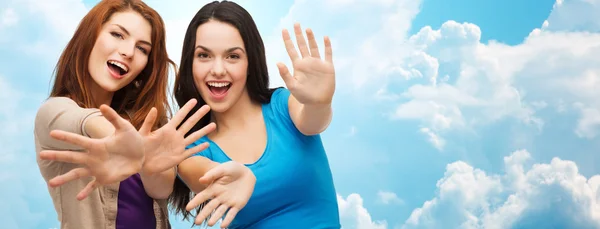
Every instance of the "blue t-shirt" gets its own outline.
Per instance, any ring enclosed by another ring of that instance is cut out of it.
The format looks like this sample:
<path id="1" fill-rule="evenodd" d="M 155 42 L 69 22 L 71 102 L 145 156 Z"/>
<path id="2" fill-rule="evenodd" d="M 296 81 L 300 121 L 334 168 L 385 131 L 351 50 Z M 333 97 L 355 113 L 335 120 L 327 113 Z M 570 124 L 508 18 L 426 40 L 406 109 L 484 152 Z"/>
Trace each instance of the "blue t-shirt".
<path id="1" fill-rule="evenodd" d="M 252 170 L 257 179 L 254 191 L 246 206 L 238 213 L 229 228 L 268 229 L 274 228 L 299 229 L 320 229 L 341 228 L 336 193 L 327 157 L 319 135 L 306 136 L 297 130 L 290 117 L 288 110 L 288 100 L 290 93 L 286 88 L 279 88 L 273 94 L 270 103 L 261 105 L 267 132 L 267 144 L 263 155 L 255 163 L 245 165 Z M 189 146 L 189 148 L 207 141 L 210 147 L 194 156 L 203 156 L 220 164 L 231 160 L 217 145 L 206 136 Z"/>

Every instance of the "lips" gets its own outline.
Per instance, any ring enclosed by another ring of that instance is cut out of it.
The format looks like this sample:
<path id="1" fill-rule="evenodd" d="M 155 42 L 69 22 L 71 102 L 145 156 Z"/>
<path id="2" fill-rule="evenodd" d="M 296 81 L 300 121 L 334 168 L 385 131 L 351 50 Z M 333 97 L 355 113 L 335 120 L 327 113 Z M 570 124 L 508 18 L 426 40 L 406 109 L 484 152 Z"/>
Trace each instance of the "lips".
<path id="1" fill-rule="evenodd" d="M 223 95 L 226 93 L 231 86 L 231 83 L 229 82 L 218 82 L 210 81 L 212 82 L 207 82 L 207 85 L 209 89 L 213 94 L 218 96 Z"/>
<path id="2" fill-rule="evenodd" d="M 210 92 L 210 95 L 213 100 L 220 100 L 224 99 L 227 94 L 228 91 L 232 84 L 231 82 L 223 81 L 208 81 L 206 84 Z"/>
<path id="3" fill-rule="evenodd" d="M 121 77 L 122 79 L 124 75 L 128 73 L 129 69 L 129 67 L 124 63 L 118 61 L 112 60 L 110 60 L 106 62 L 109 70 L 114 77 L 120 79 Z"/>

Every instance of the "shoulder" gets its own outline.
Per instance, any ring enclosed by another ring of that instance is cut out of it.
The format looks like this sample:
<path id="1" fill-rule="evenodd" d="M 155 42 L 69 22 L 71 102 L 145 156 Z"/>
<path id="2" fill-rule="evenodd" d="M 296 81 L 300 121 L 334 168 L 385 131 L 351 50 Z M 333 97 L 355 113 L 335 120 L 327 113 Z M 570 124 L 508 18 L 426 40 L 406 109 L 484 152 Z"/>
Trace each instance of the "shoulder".
<path id="1" fill-rule="evenodd" d="M 81 108 L 76 102 L 69 98 L 65 97 L 51 97 L 42 103 L 37 112 L 35 117 L 34 132 L 39 141 L 48 147 L 53 148 L 64 148 L 69 146 L 64 143 L 60 142 L 50 137 L 49 132 L 53 130 L 61 130 L 78 134 L 84 135 L 83 127 L 88 118 L 101 115 L 99 109 L 93 108 Z"/>
<path id="2" fill-rule="evenodd" d="M 270 101 L 266 104 L 264 105 L 269 108 L 271 108 L 269 110 L 273 112 L 273 114 L 277 116 L 281 116 L 285 118 L 289 118 L 289 108 L 288 106 L 289 102 L 290 92 L 287 88 L 281 87 L 280 88 L 276 88 L 271 95 Z"/>
<path id="3" fill-rule="evenodd" d="M 45 101 L 43 102 L 38 110 L 38 114 L 44 114 L 49 112 L 53 110 L 69 108 L 75 109 L 80 108 L 75 101 L 67 97 L 50 97 Z"/>

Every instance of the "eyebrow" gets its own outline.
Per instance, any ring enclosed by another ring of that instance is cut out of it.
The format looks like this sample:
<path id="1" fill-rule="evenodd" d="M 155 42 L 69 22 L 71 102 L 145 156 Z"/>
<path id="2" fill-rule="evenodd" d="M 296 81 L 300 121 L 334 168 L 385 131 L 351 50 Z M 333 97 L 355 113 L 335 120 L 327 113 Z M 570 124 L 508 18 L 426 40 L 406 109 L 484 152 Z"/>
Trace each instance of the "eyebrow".
<path id="1" fill-rule="evenodd" d="M 239 50 L 238 49 L 244 53 L 245 53 L 244 49 L 243 49 L 240 47 L 234 47 L 227 49 L 226 52 L 231 52 L 235 50 Z M 197 49 L 203 49 L 209 52 L 213 52 L 211 50 L 206 47 L 205 47 L 201 45 L 198 45 L 194 48 Z"/>
<path id="2" fill-rule="evenodd" d="M 116 26 L 118 26 L 127 36 L 131 36 L 130 35 L 129 31 L 122 26 L 118 24 L 112 24 Z M 151 47 L 152 47 L 152 44 L 149 42 L 144 40 L 140 40 L 139 42 L 147 45 Z"/>

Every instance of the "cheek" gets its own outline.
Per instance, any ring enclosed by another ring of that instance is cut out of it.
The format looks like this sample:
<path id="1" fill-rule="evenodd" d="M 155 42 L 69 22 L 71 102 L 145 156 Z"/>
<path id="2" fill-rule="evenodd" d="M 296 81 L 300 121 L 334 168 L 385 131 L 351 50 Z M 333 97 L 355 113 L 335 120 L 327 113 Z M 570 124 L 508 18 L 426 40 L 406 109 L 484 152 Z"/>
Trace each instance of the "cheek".
<path id="1" fill-rule="evenodd" d="M 228 70 L 228 71 L 230 75 L 233 79 L 235 81 L 240 81 L 245 82 L 247 79 L 247 66 L 249 66 L 245 63 L 240 63 L 238 64 L 232 65 Z"/>
<path id="2" fill-rule="evenodd" d="M 133 66 L 131 66 L 130 72 L 132 72 L 134 77 L 141 73 L 146 67 L 148 63 L 148 56 L 146 56 L 142 54 L 140 54 L 139 58 L 135 58 L 137 59 L 133 62 Z"/>
<path id="3" fill-rule="evenodd" d="M 201 91 L 205 88 L 201 86 L 203 85 L 206 77 L 207 76 L 210 69 L 209 69 L 208 65 L 201 63 L 197 61 L 193 61 L 192 71 L 194 82 L 197 88 Z"/>

